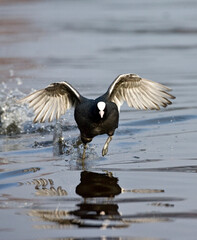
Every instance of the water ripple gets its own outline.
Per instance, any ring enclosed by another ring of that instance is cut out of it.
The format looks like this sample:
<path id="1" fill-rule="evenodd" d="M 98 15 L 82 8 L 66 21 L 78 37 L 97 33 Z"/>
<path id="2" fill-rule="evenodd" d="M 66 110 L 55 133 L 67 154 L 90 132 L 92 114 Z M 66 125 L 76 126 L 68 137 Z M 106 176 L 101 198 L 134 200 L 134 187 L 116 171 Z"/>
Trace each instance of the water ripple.
<path id="1" fill-rule="evenodd" d="M 175 116 L 171 116 L 165 117 L 155 118 L 144 120 L 135 121 L 127 122 L 120 125 L 127 126 L 144 126 L 151 125 L 164 124 L 168 124 L 176 122 L 181 122 L 193 119 L 197 119 L 197 115 L 179 115 Z"/>
<path id="2" fill-rule="evenodd" d="M 32 167 L 33 168 L 21 169 L 13 171 L 5 172 L 0 174 L 0 178 L 1 180 L 4 179 L 8 178 L 13 177 L 19 176 L 27 174 L 34 172 L 36 172 L 40 170 L 40 168 Z"/>

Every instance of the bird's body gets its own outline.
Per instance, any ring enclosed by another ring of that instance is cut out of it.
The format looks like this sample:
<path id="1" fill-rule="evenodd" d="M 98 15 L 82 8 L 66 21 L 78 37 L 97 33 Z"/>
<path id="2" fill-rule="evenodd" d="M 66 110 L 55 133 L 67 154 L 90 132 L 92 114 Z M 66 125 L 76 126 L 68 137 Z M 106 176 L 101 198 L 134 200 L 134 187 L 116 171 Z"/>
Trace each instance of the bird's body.
<path id="1" fill-rule="evenodd" d="M 94 137 L 98 135 L 107 134 L 111 137 L 113 135 L 116 128 L 118 127 L 119 113 L 118 109 L 115 103 L 111 102 L 107 102 L 105 109 L 105 113 L 103 117 L 104 118 L 101 118 L 98 111 L 96 111 L 97 109 L 98 99 L 92 100 L 86 99 L 88 100 L 81 101 L 83 102 L 76 106 L 74 114 L 76 123 L 77 123 L 79 129 L 81 134 L 81 138 L 83 143 L 87 143 L 91 141 Z"/>
<path id="2" fill-rule="evenodd" d="M 161 106 L 165 107 L 170 104 L 169 98 L 173 99 L 175 97 L 167 92 L 171 90 L 163 85 L 140 77 L 135 74 L 124 74 L 117 77 L 111 84 L 106 93 L 94 100 L 83 97 L 76 89 L 66 82 L 62 82 L 50 84 L 47 88 L 39 90 L 20 100 L 21 103 L 29 103 L 29 106 L 32 107 L 36 115 L 34 122 L 52 121 L 54 118 L 58 119 L 61 115 L 65 114 L 66 110 L 72 107 L 75 107 L 74 117 L 80 131 L 81 137 L 84 147 L 83 158 L 85 158 L 85 150 L 87 145 L 96 135 L 107 134 L 108 138 L 104 145 L 102 152 L 103 156 L 107 154 L 109 143 L 111 140 L 116 128 L 118 128 L 120 106 L 121 106 L 125 100 L 129 106 L 139 109 L 154 109 L 159 110 Z"/>

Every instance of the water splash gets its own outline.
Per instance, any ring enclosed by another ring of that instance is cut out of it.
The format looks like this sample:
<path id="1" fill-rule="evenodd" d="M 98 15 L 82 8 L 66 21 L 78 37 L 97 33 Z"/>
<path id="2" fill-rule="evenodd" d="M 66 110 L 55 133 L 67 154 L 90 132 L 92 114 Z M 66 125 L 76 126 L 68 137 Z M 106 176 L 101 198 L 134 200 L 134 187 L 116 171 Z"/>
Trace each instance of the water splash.
<path id="1" fill-rule="evenodd" d="M 25 106 L 21 106 L 17 103 L 17 99 L 18 99 L 24 96 L 25 95 L 16 88 L 13 90 L 14 89 L 9 89 L 5 83 L 0 84 L 0 100 L 1 104 L 0 109 L 0 134 L 4 134 L 8 135 L 17 134 L 23 132 L 25 122 L 30 121 L 31 117 L 30 113 Z"/>
<path id="2" fill-rule="evenodd" d="M 12 135 L 24 133 L 33 133 L 38 132 L 42 134 L 51 132 L 54 128 L 54 123 L 46 123 L 42 124 L 36 123 L 35 125 L 32 121 L 33 117 L 33 110 L 29 109 L 27 105 L 22 105 L 17 102 L 17 100 L 25 96 L 25 94 L 20 91 L 17 87 L 14 90 L 9 88 L 5 83 L 1 83 L 0 86 L 0 104 L 1 102 L 0 109 L 0 135 Z M 70 125 L 68 123 L 67 119 L 61 119 L 62 122 L 66 125 L 68 129 L 70 129 Z M 18 81 L 17 84 L 18 86 Z"/>

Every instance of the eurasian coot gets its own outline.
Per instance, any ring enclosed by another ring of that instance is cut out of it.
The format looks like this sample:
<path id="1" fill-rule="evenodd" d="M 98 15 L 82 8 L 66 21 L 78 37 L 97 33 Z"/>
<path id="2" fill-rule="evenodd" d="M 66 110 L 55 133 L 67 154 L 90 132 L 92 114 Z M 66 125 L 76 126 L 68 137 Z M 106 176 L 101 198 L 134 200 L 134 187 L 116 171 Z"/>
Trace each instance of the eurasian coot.
<path id="1" fill-rule="evenodd" d="M 34 122 L 52 121 L 54 118 L 58 119 L 70 108 L 75 107 L 74 116 L 80 132 L 82 141 L 84 145 L 83 158 L 85 158 L 85 152 L 87 145 L 95 136 L 107 133 L 108 137 L 102 150 L 102 156 L 106 155 L 108 151 L 108 147 L 116 128 L 118 128 L 120 106 L 121 106 L 125 100 L 129 106 L 138 109 L 160 110 L 160 106 L 165 107 L 171 103 L 170 99 L 174 99 L 175 97 L 167 92 L 172 90 L 161 84 L 142 78 L 135 74 L 122 74 L 115 79 L 109 87 L 106 93 L 94 100 L 83 97 L 76 89 L 66 82 L 61 82 L 53 83 L 44 89 L 39 90 L 27 96 L 19 101 L 21 103 L 28 103 L 30 107 L 32 107 L 35 113 Z"/>

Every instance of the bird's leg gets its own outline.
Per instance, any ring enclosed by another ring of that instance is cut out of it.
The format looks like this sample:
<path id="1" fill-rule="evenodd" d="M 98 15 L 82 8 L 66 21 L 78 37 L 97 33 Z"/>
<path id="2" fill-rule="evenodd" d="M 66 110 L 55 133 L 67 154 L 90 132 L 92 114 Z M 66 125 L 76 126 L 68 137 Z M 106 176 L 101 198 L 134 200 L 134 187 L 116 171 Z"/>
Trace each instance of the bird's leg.
<path id="1" fill-rule="evenodd" d="M 80 136 L 79 136 L 75 143 L 75 146 L 78 147 L 82 144 L 82 141 Z"/>
<path id="2" fill-rule="evenodd" d="M 82 160 L 86 159 L 85 158 L 85 152 L 87 148 L 87 144 L 88 143 L 84 144 L 83 155 L 82 156 Z"/>
<path id="3" fill-rule="evenodd" d="M 106 141 L 102 150 L 102 156 L 106 155 L 108 151 L 108 147 L 111 140 L 112 140 L 112 136 L 109 136 Z"/>
<path id="4" fill-rule="evenodd" d="M 63 154 L 63 149 L 65 146 L 64 138 L 62 136 L 62 127 L 60 122 L 58 121 L 57 120 L 55 127 L 54 126 L 53 141 L 53 149 L 54 155 L 59 155 Z"/>

